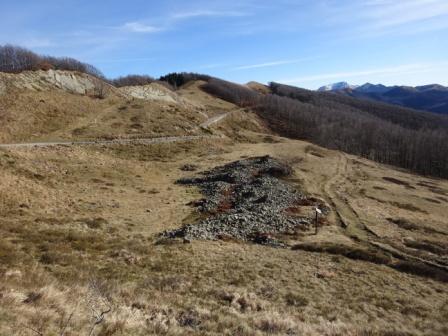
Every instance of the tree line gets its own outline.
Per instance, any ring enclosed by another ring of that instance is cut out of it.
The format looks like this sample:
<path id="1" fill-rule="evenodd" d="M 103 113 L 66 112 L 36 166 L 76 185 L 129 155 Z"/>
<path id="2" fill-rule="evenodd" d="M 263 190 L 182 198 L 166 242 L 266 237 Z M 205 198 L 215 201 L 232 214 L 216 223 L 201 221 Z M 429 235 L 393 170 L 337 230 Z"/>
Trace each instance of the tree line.
<path id="1" fill-rule="evenodd" d="M 39 55 L 27 49 L 21 47 L 10 45 L 0 46 L 0 72 L 15 73 L 19 73 L 23 71 L 48 70 L 52 69 L 57 70 L 61 70 L 76 71 L 89 74 L 99 78 L 104 79 L 103 73 L 98 69 L 92 65 L 84 63 L 72 58 L 66 57 L 56 57 Z"/>
<path id="2" fill-rule="evenodd" d="M 198 80 L 207 81 L 211 79 L 211 76 L 206 75 L 202 74 L 187 72 L 182 72 L 178 73 L 174 72 L 175 73 L 170 73 L 159 78 L 159 81 L 166 82 L 171 85 L 174 89 L 177 89 L 183 85 L 189 82 L 194 80 Z"/>
<path id="3" fill-rule="evenodd" d="M 261 116 L 274 131 L 284 136 L 308 141 L 330 149 L 335 149 L 367 158 L 385 164 L 389 164 L 408 169 L 419 174 L 448 178 L 448 118 L 430 113 L 423 113 L 390 105 L 367 101 L 361 101 L 348 97 L 348 100 L 332 94 L 323 95 L 315 92 L 274 83 L 270 84 L 272 94 L 262 95 L 244 86 L 212 78 L 203 88 L 208 92 L 240 106 L 250 106 Z"/>
<path id="4" fill-rule="evenodd" d="M 11 45 L 0 46 L 0 72 L 11 73 L 19 73 L 25 71 L 48 70 L 60 70 L 75 71 L 91 75 L 101 79 L 116 87 L 133 86 L 142 86 L 157 82 L 172 90 L 176 90 L 183 85 L 193 80 L 202 80 L 206 81 L 212 78 L 208 75 L 186 72 L 172 73 L 162 76 L 158 79 L 148 75 L 142 75 L 132 74 L 112 79 L 107 79 L 100 70 L 92 65 L 67 57 L 56 57 L 40 55 L 22 47 Z"/>

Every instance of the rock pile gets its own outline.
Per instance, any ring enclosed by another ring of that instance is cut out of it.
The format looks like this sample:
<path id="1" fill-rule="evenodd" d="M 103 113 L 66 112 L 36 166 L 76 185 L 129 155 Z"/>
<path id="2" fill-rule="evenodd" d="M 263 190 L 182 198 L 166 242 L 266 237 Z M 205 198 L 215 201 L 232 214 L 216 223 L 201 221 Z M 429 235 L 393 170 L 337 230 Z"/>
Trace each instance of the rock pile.
<path id="1" fill-rule="evenodd" d="M 180 179 L 177 183 L 181 184 L 198 186 L 206 197 L 193 203 L 199 211 L 209 216 L 198 223 L 188 224 L 179 229 L 162 233 L 163 237 L 173 238 L 180 237 L 187 239 L 234 239 L 272 245 L 282 245 L 272 235 L 294 231 L 300 226 L 309 225 L 311 220 L 290 215 L 286 210 L 290 207 L 305 199 L 303 195 L 279 178 L 289 176 L 292 172 L 291 167 L 280 161 L 268 156 L 263 156 L 237 161 L 211 170 L 203 173 L 198 177 Z"/>

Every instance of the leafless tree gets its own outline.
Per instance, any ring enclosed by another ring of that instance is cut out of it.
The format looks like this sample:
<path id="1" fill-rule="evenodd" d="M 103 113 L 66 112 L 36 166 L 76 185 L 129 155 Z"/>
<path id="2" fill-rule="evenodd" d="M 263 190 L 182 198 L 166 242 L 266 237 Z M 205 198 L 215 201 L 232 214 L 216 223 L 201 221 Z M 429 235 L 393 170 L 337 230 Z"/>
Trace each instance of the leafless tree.
<path id="1" fill-rule="evenodd" d="M 448 117 L 408 109 L 385 104 L 346 97 L 330 93 L 321 93 L 279 84 L 271 83 L 270 87 L 273 94 L 263 95 L 255 92 L 243 86 L 228 82 L 212 79 L 203 87 L 206 91 L 240 106 L 251 106 L 267 123 L 276 132 L 287 137 L 306 140 L 328 148 L 340 150 L 380 162 L 405 168 L 421 174 L 448 178 Z"/>
<path id="2" fill-rule="evenodd" d="M 76 71 L 89 74 L 98 78 L 104 78 L 104 76 L 100 70 L 89 64 L 81 62 L 75 59 L 64 57 L 60 58 L 48 56 L 43 56 L 21 47 L 10 45 L 0 46 L 0 71 L 2 72 L 17 73 L 28 70 L 37 70 L 41 69 L 46 70 L 52 69 L 61 70 Z"/>

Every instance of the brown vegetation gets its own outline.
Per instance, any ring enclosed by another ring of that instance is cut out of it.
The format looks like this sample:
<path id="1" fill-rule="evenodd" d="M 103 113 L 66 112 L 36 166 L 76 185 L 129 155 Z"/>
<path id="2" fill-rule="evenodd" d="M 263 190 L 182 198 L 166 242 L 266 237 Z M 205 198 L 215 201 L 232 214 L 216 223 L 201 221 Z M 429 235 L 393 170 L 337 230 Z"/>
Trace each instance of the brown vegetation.
<path id="1" fill-rule="evenodd" d="M 52 69 L 57 70 L 61 70 L 76 71 L 89 74 L 99 78 L 104 78 L 104 76 L 100 70 L 89 64 L 81 62 L 72 58 L 66 57 L 59 58 L 55 57 L 39 55 L 31 51 L 21 47 L 10 45 L 0 46 L 0 72 L 17 73 L 28 70 L 48 70 Z"/>
<path id="2" fill-rule="evenodd" d="M 274 95 L 261 95 L 246 87 L 212 78 L 203 88 L 208 92 L 240 106 L 251 106 L 264 118 L 272 129 L 280 134 L 291 138 L 302 139 L 333 149 L 337 149 L 377 161 L 398 166 L 423 174 L 444 177 L 448 176 L 448 144 L 447 136 L 448 122 L 447 117 L 420 112 L 380 103 L 366 101 L 325 93 L 319 93 L 274 83 L 269 86 Z"/>
<path id="3" fill-rule="evenodd" d="M 265 133 L 259 118 L 229 103 L 210 96 L 197 89 L 202 82 L 190 82 L 175 92 L 205 106 L 201 111 L 164 103 L 108 97 L 102 100 L 57 91 L 47 92 L 22 91 L 18 96 L 8 96 L 7 114 L 0 125 L 2 139 L 47 139 L 72 136 L 72 131 L 86 137 L 97 135 L 110 136 L 128 132 L 128 127 L 144 126 L 135 137 L 148 131 L 152 134 L 185 134 L 185 127 L 199 125 L 205 117 L 200 113 L 214 115 L 221 111 L 238 111 L 209 131 L 230 137 L 189 143 L 69 146 L 33 148 L 0 149 L 0 335 L 7 335 L 191 335 L 376 335 L 446 335 L 448 314 L 446 274 L 441 266 L 446 265 L 447 209 L 425 198 L 439 199 L 448 188 L 446 180 L 424 178 L 371 161 L 301 141 L 282 138 Z M 311 196 L 301 201 L 294 216 L 308 216 L 315 206 L 328 205 L 325 225 L 316 234 L 311 229 L 287 234 L 288 246 L 296 246 L 296 250 L 237 243 L 225 237 L 219 241 L 159 241 L 158 233 L 176 229 L 199 215 L 186 205 L 200 197 L 198 190 L 177 185 L 175 181 L 193 173 L 178 168 L 194 164 L 205 170 L 246 157 L 270 155 L 287 161 L 293 168 L 286 181 Z M 26 106 L 35 106 L 33 115 Z"/>

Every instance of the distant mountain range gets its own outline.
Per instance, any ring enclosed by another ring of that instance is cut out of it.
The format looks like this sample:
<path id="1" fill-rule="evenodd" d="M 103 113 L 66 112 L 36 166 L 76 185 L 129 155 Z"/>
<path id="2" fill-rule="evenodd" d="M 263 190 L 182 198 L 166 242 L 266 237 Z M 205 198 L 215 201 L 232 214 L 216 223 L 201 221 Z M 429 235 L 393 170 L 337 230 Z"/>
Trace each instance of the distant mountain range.
<path id="1" fill-rule="evenodd" d="M 339 82 L 321 87 L 317 91 L 326 92 L 333 92 L 358 98 L 370 99 L 411 108 L 428 111 L 441 114 L 448 114 L 448 88 L 441 85 L 435 84 L 414 87 L 406 86 L 387 86 L 380 84 L 375 84 L 367 83 L 361 86 L 351 85 L 346 82 Z"/>

